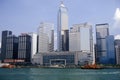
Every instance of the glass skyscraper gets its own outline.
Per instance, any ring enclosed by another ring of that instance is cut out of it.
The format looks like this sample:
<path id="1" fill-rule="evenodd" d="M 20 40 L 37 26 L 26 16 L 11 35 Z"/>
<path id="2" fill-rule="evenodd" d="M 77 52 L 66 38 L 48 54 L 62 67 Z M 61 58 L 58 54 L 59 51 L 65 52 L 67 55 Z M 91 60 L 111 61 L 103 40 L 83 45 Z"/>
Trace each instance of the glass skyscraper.
<path id="1" fill-rule="evenodd" d="M 7 36 L 12 35 L 12 31 L 4 30 L 6 31 L 2 31 L 2 37 L 1 50 L 1 58 L 2 62 L 3 62 L 6 56 L 6 48 L 7 44 L 6 46 L 7 42 Z"/>
<path id="2" fill-rule="evenodd" d="M 17 59 L 18 57 L 18 37 L 15 36 L 15 35 L 11 35 L 7 37 L 7 41 L 6 46 L 7 44 L 6 49 L 6 55 L 5 59 Z"/>
<path id="3" fill-rule="evenodd" d="M 116 64 L 115 53 L 115 49 L 114 45 L 115 47 L 114 42 L 114 36 L 112 35 L 110 35 L 106 37 L 106 41 L 107 53 L 107 63 L 110 64 Z"/>
<path id="4" fill-rule="evenodd" d="M 96 56 L 96 62 L 100 64 L 115 64 L 115 57 L 114 42 L 114 36 L 110 35 L 109 34 L 109 26 L 106 22 L 105 24 L 97 24 L 96 27 L 96 49 L 97 47 Z"/>
<path id="5" fill-rule="evenodd" d="M 19 38 L 18 43 L 18 58 L 19 60 L 23 60 L 25 62 L 30 62 L 31 60 L 31 36 L 25 33 L 21 34 L 18 38 Z"/>
<path id="6" fill-rule="evenodd" d="M 59 8 L 58 15 L 58 19 L 57 32 L 57 50 L 60 51 L 68 51 L 69 49 L 69 36 L 68 23 L 68 11 L 66 7 L 64 5 L 62 1 L 61 4 Z"/>

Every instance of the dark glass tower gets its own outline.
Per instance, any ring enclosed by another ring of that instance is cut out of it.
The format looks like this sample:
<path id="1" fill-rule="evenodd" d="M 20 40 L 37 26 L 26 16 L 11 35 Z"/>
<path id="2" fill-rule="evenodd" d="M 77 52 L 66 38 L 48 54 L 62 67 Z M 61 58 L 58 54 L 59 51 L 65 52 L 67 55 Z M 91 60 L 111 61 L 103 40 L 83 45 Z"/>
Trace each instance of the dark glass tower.
<path id="1" fill-rule="evenodd" d="M 12 31 L 4 30 L 6 31 L 2 31 L 2 37 L 1 50 L 1 57 L 2 63 L 4 61 L 6 54 L 6 50 L 7 40 L 7 36 L 12 35 Z"/>
<path id="2" fill-rule="evenodd" d="M 11 35 L 7 37 L 7 42 L 6 46 L 7 44 L 6 51 L 6 55 L 5 59 L 17 59 L 18 53 L 18 37 L 15 36 L 15 35 Z"/>
<path id="3" fill-rule="evenodd" d="M 115 50 L 114 37 L 113 35 L 110 35 L 106 37 L 106 42 L 107 52 L 107 56 L 108 64 L 116 64 L 115 54 Z"/>
<path id="4" fill-rule="evenodd" d="M 107 53 L 106 40 L 106 36 L 109 36 L 109 24 L 107 23 L 103 24 L 96 24 L 96 44 L 97 42 L 96 46 L 97 50 L 96 57 L 96 62 L 99 64 L 106 64 L 107 60 Z"/>
<path id="5" fill-rule="evenodd" d="M 31 60 L 31 36 L 27 34 L 23 34 L 19 36 L 18 49 L 18 59 L 23 60 L 25 61 L 23 62 L 28 62 L 28 64 Z"/>
<path id="6" fill-rule="evenodd" d="M 64 30 L 64 35 L 62 35 L 62 51 L 69 51 L 69 30 Z"/>

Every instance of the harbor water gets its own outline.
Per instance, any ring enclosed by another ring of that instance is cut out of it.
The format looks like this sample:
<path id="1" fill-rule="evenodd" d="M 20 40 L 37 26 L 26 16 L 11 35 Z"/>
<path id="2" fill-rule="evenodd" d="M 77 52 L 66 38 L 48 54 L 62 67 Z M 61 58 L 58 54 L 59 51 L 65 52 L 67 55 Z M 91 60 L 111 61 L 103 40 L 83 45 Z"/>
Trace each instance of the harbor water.
<path id="1" fill-rule="evenodd" d="M 97 70 L 87 69 L 54 69 L 38 68 L 16 68 L 10 69 L 0 68 L 0 80 L 120 80 L 120 69 L 101 69 Z"/>

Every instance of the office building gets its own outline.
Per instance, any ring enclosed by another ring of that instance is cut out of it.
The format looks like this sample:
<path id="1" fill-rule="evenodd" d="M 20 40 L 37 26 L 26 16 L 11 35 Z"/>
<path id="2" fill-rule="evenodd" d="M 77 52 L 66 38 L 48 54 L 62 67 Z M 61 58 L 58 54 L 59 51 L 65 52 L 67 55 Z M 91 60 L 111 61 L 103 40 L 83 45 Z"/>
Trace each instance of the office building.
<path id="1" fill-rule="evenodd" d="M 1 61 L 1 47 L 0 49 L 0 63 Z"/>
<path id="2" fill-rule="evenodd" d="M 120 40 L 118 39 L 116 40 L 115 41 L 115 47 L 116 59 L 116 64 L 120 65 Z"/>
<path id="3" fill-rule="evenodd" d="M 72 51 L 76 51 L 89 52 L 93 52 L 93 42 L 92 29 L 92 25 L 91 25 L 87 23 L 82 23 L 84 24 L 78 24 L 72 25 L 74 26 L 70 28 L 69 39 L 69 43 L 70 41 L 69 46 L 69 50 Z"/>
<path id="4" fill-rule="evenodd" d="M 31 36 L 31 62 L 33 57 L 37 52 L 37 34 L 33 33 L 29 33 L 27 34 Z"/>
<path id="5" fill-rule="evenodd" d="M 7 36 L 6 49 L 6 53 L 5 57 L 4 62 L 10 62 L 8 63 L 13 62 L 14 62 L 14 60 L 18 58 L 18 37 L 17 37 L 14 35 L 10 35 L 8 36 Z"/>
<path id="6" fill-rule="evenodd" d="M 0 63 L 1 61 L 1 41 L 0 43 Z"/>
<path id="7" fill-rule="evenodd" d="M 110 36 L 106 36 L 106 46 L 107 50 L 106 48 L 107 52 L 106 50 L 107 54 L 107 64 L 116 64 L 115 53 L 115 49 L 114 40 L 114 36 L 112 35 L 108 35 Z"/>
<path id="8" fill-rule="evenodd" d="M 87 55 L 89 57 L 87 58 L 91 60 L 91 63 L 96 61 L 94 61 L 93 46 L 93 42 L 92 29 L 92 25 L 91 25 L 87 23 L 82 23 L 84 24 L 78 24 L 72 25 L 74 26 L 70 28 L 69 39 L 69 51 L 78 51 L 90 53 Z"/>
<path id="9" fill-rule="evenodd" d="M 62 3 L 64 2 L 61 2 L 58 13 L 58 16 L 57 21 L 58 19 L 57 28 L 57 50 L 60 51 L 69 51 L 69 34 L 68 21 L 68 11 L 64 4 Z"/>
<path id="10" fill-rule="evenodd" d="M 54 51 L 54 32 L 53 27 L 54 29 L 54 24 L 50 23 L 48 23 L 42 22 L 39 27 L 38 30 L 38 52 L 50 52 Z"/>
<path id="11" fill-rule="evenodd" d="M 107 50 L 106 41 L 106 37 L 109 36 L 109 24 L 105 23 L 106 24 L 96 24 L 96 46 L 97 50 L 96 55 L 96 62 L 100 64 L 107 64 Z"/>
<path id="12" fill-rule="evenodd" d="M 19 38 L 18 45 L 18 59 L 24 62 L 28 62 L 28 64 L 31 60 L 31 36 L 25 33 L 23 33 L 17 38 Z"/>
<path id="13" fill-rule="evenodd" d="M 84 65 L 90 63 L 91 63 L 91 61 L 88 57 L 89 55 L 87 54 L 91 54 L 87 52 L 73 51 L 71 52 L 65 51 L 63 52 L 47 52 L 35 54 L 33 60 L 33 64 L 37 64 L 45 66 L 56 65 L 63 65 L 67 66 L 76 65 Z"/>
<path id="14" fill-rule="evenodd" d="M 6 53 L 6 48 L 7 44 L 6 46 L 7 42 L 7 36 L 12 35 L 12 31 L 4 30 L 6 31 L 2 31 L 2 37 L 1 50 L 1 57 L 2 63 L 4 61 Z"/>

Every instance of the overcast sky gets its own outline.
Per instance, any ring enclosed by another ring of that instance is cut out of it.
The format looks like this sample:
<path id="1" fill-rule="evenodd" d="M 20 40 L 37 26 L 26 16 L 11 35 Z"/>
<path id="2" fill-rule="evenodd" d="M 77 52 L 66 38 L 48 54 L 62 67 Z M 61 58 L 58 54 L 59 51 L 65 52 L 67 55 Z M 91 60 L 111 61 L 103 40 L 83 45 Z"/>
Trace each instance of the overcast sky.
<path id="1" fill-rule="evenodd" d="M 15 35 L 19 35 L 20 33 L 27 32 L 37 32 L 37 29 L 41 21 L 42 22 L 47 22 L 54 23 L 55 25 L 55 29 L 56 31 L 57 21 L 57 14 L 60 3 L 61 0 L 0 0 L 0 33 L 4 30 L 12 30 Z M 93 26 L 94 29 L 95 25 L 95 24 L 104 23 L 109 23 L 110 27 L 110 33 L 116 35 L 116 34 L 120 34 L 120 0 L 63 0 L 65 5 L 68 9 L 69 19 L 69 26 L 70 28 L 73 24 L 77 24 L 87 22 L 91 23 Z M 0 36 L 0 41 L 1 39 L 1 34 Z"/>

